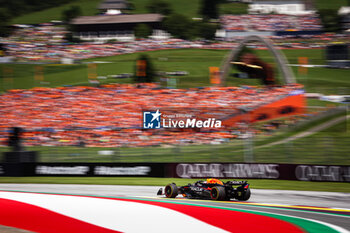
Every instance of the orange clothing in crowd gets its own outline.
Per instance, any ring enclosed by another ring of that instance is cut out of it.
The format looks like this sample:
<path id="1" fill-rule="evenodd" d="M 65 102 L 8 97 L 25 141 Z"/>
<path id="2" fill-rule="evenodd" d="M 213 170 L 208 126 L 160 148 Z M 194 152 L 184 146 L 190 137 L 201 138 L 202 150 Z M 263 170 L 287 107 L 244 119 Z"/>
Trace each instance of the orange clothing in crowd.
<path id="1" fill-rule="evenodd" d="M 50 146 L 69 145 L 77 145 L 83 141 L 86 146 L 116 147 L 121 146 L 151 146 L 165 144 L 183 144 L 192 143 L 201 144 L 225 141 L 237 137 L 232 133 L 232 129 L 226 127 L 205 129 L 170 129 L 148 130 L 142 129 L 142 112 L 160 110 L 163 115 L 186 114 L 194 118 L 205 120 L 209 118 L 222 119 L 240 113 L 242 109 L 252 109 L 264 104 L 275 101 L 286 95 L 291 91 L 301 87 L 297 85 L 290 85 L 282 87 L 262 88 L 249 86 L 239 87 L 211 87 L 184 89 L 161 89 L 155 84 L 134 85 L 130 84 L 112 84 L 99 87 L 86 87 L 82 86 L 51 88 L 35 88 L 27 90 L 12 90 L 0 96 L 0 143 L 6 144 L 9 128 L 14 127 L 22 127 L 25 131 L 24 136 L 26 145 L 46 145 Z M 185 119 L 187 116 L 178 116 L 177 120 Z"/>

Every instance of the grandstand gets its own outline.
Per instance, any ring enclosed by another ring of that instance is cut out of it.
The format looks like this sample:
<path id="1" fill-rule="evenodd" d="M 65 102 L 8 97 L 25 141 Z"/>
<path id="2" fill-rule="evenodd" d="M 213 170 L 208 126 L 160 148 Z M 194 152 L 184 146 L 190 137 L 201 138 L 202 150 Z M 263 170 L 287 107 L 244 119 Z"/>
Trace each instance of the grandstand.
<path id="1" fill-rule="evenodd" d="M 315 12 L 312 2 L 309 0 L 282 0 L 284 1 L 278 0 L 253 0 L 249 5 L 248 13 L 253 14 L 276 14 L 295 15 L 299 15 L 314 14 Z"/>
<path id="2" fill-rule="evenodd" d="M 2 145 L 6 145 L 7 137 L 6 131 L 10 127 L 21 127 L 25 129 L 25 144 L 31 146 L 36 145 L 57 146 L 78 145 L 83 138 L 86 146 L 109 147 L 132 146 L 130 147 L 151 146 L 165 144 L 182 144 L 186 142 L 201 144 L 209 143 L 216 139 L 226 139 L 238 137 L 230 132 L 237 129 L 236 123 L 247 119 L 246 112 L 254 109 L 251 116 L 251 122 L 259 121 L 262 114 L 266 115 L 265 119 L 277 117 L 279 109 L 287 103 L 271 105 L 266 104 L 278 103 L 285 98 L 291 98 L 301 86 L 292 84 L 281 87 L 268 88 L 248 87 L 209 87 L 197 89 L 159 89 L 156 84 L 126 85 L 105 85 L 99 88 L 88 87 L 35 88 L 27 90 L 12 90 L 0 96 L 0 127 L 2 132 L 0 140 Z M 214 118 L 224 120 L 224 127 L 218 129 L 196 130 L 175 130 L 145 131 L 141 129 L 141 114 L 143 108 L 149 110 L 159 108 L 165 114 L 180 113 L 189 114 L 199 119 Z M 295 107 L 296 112 L 291 112 L 281 115 L 300 114 L 300 110 Z M 298 98 L 296 106 L 304 105 Z M 292 101 L 288 101 L 287 106 L 294 106 Z"/>
<path id="3" fill-rule="evenodd" d="M 135 40 L 134 33 L 135 27 L 140 24 L 146 24 L 160 36 L 165 35 L 161 30 L 161 23 L 163 16 L 159 14 L 146 14 L 128 15 L 118 14 L 116 15 L 109 15 L 87 16 L 82 16 L 74 19 L 71 23 L 74 27 L 74 35 L 79 38 L 83 40 L 90 40 L 105 41 L 114 39 L 119 40 L 126 41 Z"/>
<path id="4" fill-rule="evenodd" d="M 220 21 L 223 29 L 226 33 L 226 38 L 237 36 L 259 35 L 266 36 L 291 35 L 295 35 L 299 36 L 304 35 L 318 35 L 322 33 L 322 29 L 321 22 L 317 15 L 313 14 L 303 15 L 298 16 L 294 15 L 290 15 L 272 14 L 266 15 L 224 15 L 220 17 Z"/>
<path id="5" fill-rule="evenodd" d="M 341 18 L 341 20 L 340 20 L 342 25 L 341 26 L 342 30 L 346 33 L 350 33 L 350 6 L 343 6 L 338 10 L 338 14 Z"/>
<path id="6" fill-rule="evenodd" d="M 98 8 L 101 13 L 100 15 L 92 16 L 83 16 L 75 18 L 71 23 L 74 30 L 74 36 L 83 40 L 106 41 L 110 40 L 127 41 L 131 41 L 135 40 L 134 32 L 136 27 L 141 24 L 147 25 L 152 31 L 152 38 L 162 39 L 170 37 L 167 33 L 163 31 L 161 23 L 164 17 L 163 15 L 157 14 L 125 14 L 124 11 L 130 9 L 130 5 L 128 1 L 124 0 L 105 0 L 99 4 Z"/>

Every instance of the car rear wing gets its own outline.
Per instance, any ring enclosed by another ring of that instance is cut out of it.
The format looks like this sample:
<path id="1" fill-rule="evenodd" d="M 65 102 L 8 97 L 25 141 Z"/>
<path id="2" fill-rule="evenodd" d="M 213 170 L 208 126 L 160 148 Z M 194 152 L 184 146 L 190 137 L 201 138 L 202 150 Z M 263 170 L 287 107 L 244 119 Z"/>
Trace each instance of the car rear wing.
<path id="1" fill-rule="evenodd" d="M 229 181 L 224 184 L 235 185 L 244 185 L 248 184 L 247 181 Z"/>

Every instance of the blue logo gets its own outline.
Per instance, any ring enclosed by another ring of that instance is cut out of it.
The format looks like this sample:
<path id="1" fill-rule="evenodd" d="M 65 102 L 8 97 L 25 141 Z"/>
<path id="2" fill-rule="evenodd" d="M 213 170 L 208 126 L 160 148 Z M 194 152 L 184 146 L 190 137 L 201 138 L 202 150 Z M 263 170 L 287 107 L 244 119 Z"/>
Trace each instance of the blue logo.
<path id="1" fill-rule="evenodd" d="M 161 114 L 158 109 L 156 112 L 143 112 L 143 128 L 146 129 L 157 129 L 161 128 Z"/>

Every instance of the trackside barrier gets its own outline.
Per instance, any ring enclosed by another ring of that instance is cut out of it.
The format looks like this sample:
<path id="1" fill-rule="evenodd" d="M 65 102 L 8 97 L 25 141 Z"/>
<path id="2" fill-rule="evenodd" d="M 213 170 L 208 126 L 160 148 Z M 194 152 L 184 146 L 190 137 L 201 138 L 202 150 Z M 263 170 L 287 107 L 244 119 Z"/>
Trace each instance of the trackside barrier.
<path id="1" fill-rule="evenodd" d="M 81 177 L 85 176 L 120 177 L 163 177 L 186 178 L 204 178 L 211 177 L 215 178 L 244 179 L 265 179 L 288 180 L 313 181 L 346 182 L 350 182 L 350 166 L 293 164 L 244 163 L 0 163 L 0 176 L 77 176 Z"/>
<path id="2" fill-rule="evenodd" d="M 145 177 L 166 177 L 165 170 L 167 164 L 149 163 L 102 163 L 4 163 L 0 165 L 0 176 L 77 176 L 81 177 L 86 176 L 119 176 L 128 177 L 132 176 Z"/>
<path id="3" fill-rule="evenodd" d="M 208 177 L 223 178 L 232 178 L 255 179 L 268 179 L 289 180 L 312 181 L 320 181 L 343 182 L 350 182 L 350 166 L 324 165 L 289 164 L 272 164 L 250 163 L 203 163 L 199 164 L 193 163 L 180 163 L 173 166 L 173 176 L 181 178 L 204 178 Z"/>

